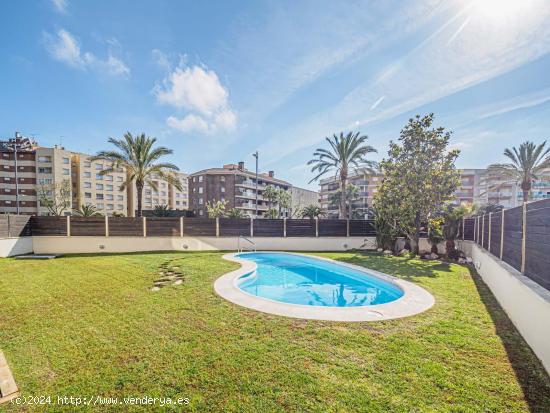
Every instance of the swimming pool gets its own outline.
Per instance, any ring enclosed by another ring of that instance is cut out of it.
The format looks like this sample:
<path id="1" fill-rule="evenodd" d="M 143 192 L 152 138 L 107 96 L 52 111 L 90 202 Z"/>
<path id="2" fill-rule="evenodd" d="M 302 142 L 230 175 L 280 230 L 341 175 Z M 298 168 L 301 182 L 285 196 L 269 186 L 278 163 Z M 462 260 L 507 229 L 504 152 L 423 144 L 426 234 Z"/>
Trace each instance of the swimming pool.
<path id="1" fill-rule="evenodd" d="M 317 320 L 344 321 L 378 321 L 410 316 L 426 311 L 436 302 L 433 296 L 427 291 L 414 283 L 357 265 L 299 253 L 267 252 L 233 253 L 224 254 L 223 258 L 239 264 L 240 268 L 220 276 L 214 283 L 214 290 L 221 297 L 237 305 L 261 312 L 288 317 Z"/>
<path id="2" fill-rule="evenodd" d="M 255 262 L 257 266 L 256 270 L 240 277 L 236 283 L 237 287 L 249 294 L 267 299 L 286 303 L 312 306 L 345 307 L 367 306 L 387 303 L 398 299 L 404 295 L 403 291 L 396 285 L 366 272 L 347 267 L 331 261 L 296 254 L 260 252 L 239 254 L 235 257 Z"/>

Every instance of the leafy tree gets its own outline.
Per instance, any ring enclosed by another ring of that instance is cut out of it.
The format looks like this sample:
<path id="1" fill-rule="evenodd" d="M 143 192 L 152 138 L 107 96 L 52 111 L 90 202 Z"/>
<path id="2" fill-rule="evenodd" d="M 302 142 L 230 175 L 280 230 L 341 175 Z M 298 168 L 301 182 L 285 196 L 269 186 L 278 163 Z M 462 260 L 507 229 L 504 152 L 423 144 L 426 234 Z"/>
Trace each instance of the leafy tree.
<path id="1" fill-rule="evenodd" d="M 319 218 L 325 215 L 325 213 L 319 206 L 311 204 L 305 207 L 301 210 L 301 214 L 302 218 L 307 218 L 312 219 Z"/>
<path id="2" fill-rule="evenodd" d="M 442 233 L 446 243 L 446 254 L 449 259 L 458 259 L 458 252 L 455 245 L 455 241 L 457 238 L 460 230 L 460 226 L 463 218 L 471 214 L 473 209 L 473 205 L 462 204 L 458 206 L 449 204 L 443 208 L 443 229 Z"/>
<path id="3" fill-rule="evenodd" d="M 443 127 L 432 128 L 433 113 L 423 117 L 417 116 L 410 120 L 400 133 L 399 144 L 391 141 L 388 157 L 382 161 L 381 168 L 384 175 L 383 181 L 375 198 L 375 206 L 384 222 L 395 222 L 400 232 L 405 234 L 414 244 L 414 252 L 418 254 L 421 223 L 425 221 L 446 202 L 451 200 L 454 192 L 459 187 L 459 174 L 456 170 L 454 163 L 459 154 L 459 150 L 447 150 L 451 133 L 446 131 Z"/>
<path id="4" fill-rule="evenodd" d="M 340 200 L 339 211 L 339 215 L 342 220 L 346 217 L 346 194 L 344 190 L 347 186 L 348 176 L 351 170 L 355 170 L 361 168 L 373 172 L 376 166 L 375 162 L 366 159 L 366 156 L 371 153 L 377 152 L 374 148 L 366 144 L 368 137 L 357 132 L 356 133 L 350 132 L 345 136 L 342 131 L 339 136 L 335 135 L 331 138 L 325 138 L 329 145 L 330 149 L 319 148 L 313 153 L 314 158 L 309 161 L 307 165 L 314 165 L 310 171 L 317 174 L 310 182 L 316 181 L 321 177 L 332 171 L 339 177 L 340 188 L 343 193 Z"/>
<path id="5" fill-rule="evenodd" d="M 443 231 L 443 226 L 444 220 L 441 216 L 429 219 L 428 224 L 428 239 L 431 245 L 431 252 L 438 254 L 438 244 L 444 240 Z"/>
<path id="6" fill-rule="evenodd" d="M 282 214 L 282 209 L 289 210 L 292 199 L 291 193 L 289 191 L 282 189 L 284 188 L 280 188 L 277 190 L 277 194 L 278 214 L 280 218 Z"/>
<path id="7" fill-rule="evenodd" d="M 384 214 L 379 213 L 377 209 L 374 209 L 374 225 L 376 233 L 376 242 L 378 247 L 386 250 L 393 251 L 395 247 L 397 239 L 400 235 L 400 231 L 395 220 L 396 219 L 388 219 Z"/>
<path id="8" fill-rule="evenodd" d="M 278 198 L 278 190 L 272 185 L 268 185 L 264 190 L 262 193 L 263 199 L 267 200 L 268 208 L 271 209 L 276 202 Z"/>
<path id="9" fill-rule="evenodd" d="M 41 207 L 45 207 L 50 215 L 59 216 L 63 215 L 66 211 L 70 211 L 72 203 L 71 185 L 69 180 L 64 180 L 59 183 L 51 184 L 42 184 L 38 186 L 37 195 L 38 200 Z"/>
<path id="10" fill-rule="evenodd" d="M 172 215 L 172 211 L 168 205 L 155 205 L 155 206 L 152 212 L 153 216 L 158 217 L 168 217 Z"/>
<path id="11" fill-rule="evenodd" d="M 348 219 L 353 219 L 355 211 L 353 209 L 353 202 L 359 198 L 359 187 L 353 184 L 348 184 L 346 188 L 345 205 L 346 214 Z M 342 191 L 339 189 L 334 193 L 330 195 L 329 202 L 333 205 L 340 205 L 342 198 Z"/>
<path id="12" fill-rule="evenodd" d="M 512 162 L 503 164 L 494 164 L 489 166 L 488 172 L 497 174 L 509 183 L 519 183 L 523 193 L 523 202 L 529 202 L 533 181 L 542 178 L 550 179 L 549 175 L 545 175 L 546 170 L 550 167 L 550 148 L 545 149 L 546 141 L 539 145 L 532 142 L 526 141 L 519 146 L 519 149 L 513 146 L 512 150 L 505 148 L 504 155 Z"/>
<path id="13" fill-rule="evenodd" d="M 206 206 L 209 219 L 210 218 L 219 218 L 224 216 L 225 214 L 225 210 L 227 202 L 225 201 L 214 201 L 212 202 L 207 202 Z"/>
<path id="14" fill-rule="evenodd" d="M 109 142 L 115 146 L 119 150 L 105 151 L 101 151 L 91 160 L 106 160 L 112 163 L 109 168 L 100 171 L 102 175 L 109 174 L 121 168 L 125 169 L 127 176 L 126 180 L 121 184 L 120 189 L 122 192 L 135 181 L 137 197 L 137 216 L 142 216 L 142 203 L 143 189 L 145 184 L 149 184 L 155 191 L 159 191 L 153 178 L 159 178 L 181 191 L 183 186 L 180 181 L 174 176 L 173 172 L 180 170 L 177 166 L 171 163 L 163 162 L 158 162 L 162 157 L 172 154 L 172 150 L 165 147 L 153 147 L 156 142 L 156 138 L 148 137 L 143 133 L 135 137 L 127 132 L 122 139 L 109 138 Z"/>
<path id="15" fill-rule="evenodd" d="M 82 204 L 80 208 L 74 211 L 74 212 L 76 216 L 87 217 L 98 217 L 103 215 L 94 205 L 90 204 Z"/>
<path id="16" fill-rule="evenodd" d="M 230 218 L 239 219 L 246 218 L 245 214 L 244 213 L 241 209 L 233 208 L 227 212 L 227 217 Z"/>
<path id="17" fill-rule="evenodd" d="M 125 217 L 124 213 L 116 211 L 112 213 L 112 217 Z"/>
<path id="18" fill-rule="evenodd" d="M 277 209 L 273 208 L 269 208 L 265 215 L 266 218 L 274 219 L 278 218 L 278 213 Z"/>
<path id="19" fill-rule="evenodd" d="M 504 208 L 505 207 L 499 204 L 486 204 L 488 205 L 483 205 L 475 209 L 475 213 L 479 215 L 487 214 L 492 213 L 496 213 L 501 212 Z"/>

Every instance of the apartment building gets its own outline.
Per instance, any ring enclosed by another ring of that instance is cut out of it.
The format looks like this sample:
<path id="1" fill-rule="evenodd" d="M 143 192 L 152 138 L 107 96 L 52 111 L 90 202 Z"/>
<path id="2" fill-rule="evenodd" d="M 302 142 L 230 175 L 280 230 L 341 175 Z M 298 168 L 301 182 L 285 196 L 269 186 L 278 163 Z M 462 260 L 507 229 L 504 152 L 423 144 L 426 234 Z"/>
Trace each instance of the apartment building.
<path id="1" fill-rule="evenodd" d="M 47 215 L 49 211 L 40 205 L 39 198 L 40 191 L 51 190 L 50 186 L 69 182 L 71 205 L 62 213 L 68 215 L 83 205 L 93 205 L 102 213 L 109 216 L 116 213 L 129 216 L 133 216 L 137 204 L 134 185 L 121 191 L 120 187 L 126 178 L 126 172 L 122 168 L 111 173 L 103 175 L 101 171 L 109 167 L 110 163 L 102 160 L 92 161 L 90 155 L 69 151 L 59 145 L 52 148 L 41 147 L 35 142 L 17 133 L 15 138 L 0 142 L 0 213 L 17 213 L 33 215 Z M 167 205 L 172 209 L 188 209 L 187 186 L 187 174 L 177 173 L 177 178 L 182 182 L 183 192 L 157 178 L 158 193 L 148 186 L 145 188 L 143 209 L 152 209 L 157 205 Z M 17 153 L 17 172 L 16 169 L 16 151 Z M 18 187 L 18 198 L 16 194 L 16 187 Z"/>
<path id="2" fill-rule="evenodd" d="M 188 174 L 176 172 L 175 177 L 179 180 L 182 187 L 181 191 L 174 186 L 168 183 L 156 176 L 150 180 L 156 185 L 156 189 L 148 183 L 144 186 L 142 197 L 142 210 L 152 210 L 157 206 L 161 206 L 165 205 L 174 210 L 187 210 L 189 206 L 188 193 Z M 137 207 L 137 193 L 134 187 L 129 197 L 131 201 L 128 208 L 129 212 L 134 214 Z"/>
<path id="3" fill-rule="evenodd" d="M 320 206 L 319 198 L 319 194 L 318 192 L 294 186 L 292 186 L 291 191 L 291 207 L 289 213 L 290 217 L 296 217 L 304 207 L 311 205 Z"/>
<path id="4" fill-rule="evenodd" d="M 258 174 L 256 195 L 256 173 L 245 169 L 244 161 L 237 164 L 227 164 L 220 168 L 212 168 L 199 171 L 189 175 L 189 209 L 193 210 L 196 216 L 207 216 L 206 203 L 220 201 L 226 202 L 226 210 L 236 208 L 242 210 L 244 214 L 252 217 L 256 215 L 256 207 L 260 218 L 269 210 L 269 204 L 263 195 L 265 188 L 270 185 L 278 189 L 290 190 L 292 186 L 286 181 L 275 178 L 273 171 Z"/>
<path id="5" fill-rule="evenodd" d="M 374 201 L 374 197 L 382 180 L 382 175 L 372 175 L 367 173 L 355 172 L 348 177 L 348 185 L 352 184 L 358 187 L 359 190 L 357 196 L 351 203 L 352 209 L 352 216 L 357 218 L 362 217 L 368 217 L 370 208 L 372 208 Z M 340 189 L 340 183 L 338 177 L 334 176 L 329 178 L 321 179 L 320 184 L 321 188 L 320 193 L 320 201 L 321 207 L 325 213 L 325 218 L 338 218 L 339 212 L 339 205 L 335 197 Z"/>

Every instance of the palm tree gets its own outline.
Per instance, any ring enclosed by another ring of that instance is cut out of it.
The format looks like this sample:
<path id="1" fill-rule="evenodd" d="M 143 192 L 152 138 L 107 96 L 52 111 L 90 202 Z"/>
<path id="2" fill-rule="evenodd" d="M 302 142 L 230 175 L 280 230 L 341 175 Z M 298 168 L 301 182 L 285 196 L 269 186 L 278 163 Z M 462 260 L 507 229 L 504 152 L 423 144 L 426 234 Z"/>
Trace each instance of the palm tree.
<path id="1" fill-rule="evenodd" d="M 281 216 L 282 209 L 288 209 L 290 206 L 292 199 L 291 193 L 288 191 L 282 188 L 281 188 L 277 190 L 277 194 L 278 214 L 280 218 Z"/>
<path id="2" fill-rule="evenodd" d="M 230 218 L 237 219 L 241 219 L 246 218 L 245 214 L 244 213 L 241 209 L 233 208 L 227 212 L 227 217 Z"/>
<path id="3" fill-rule="evenodd" d="M 74 212 L 76 216 L 85 217 L 97 217 L 102 216 L 101 212 L 97 210 L 95 206 L 91 204 L 82 204 L 80 208 L 74 211 Z"/>
<path id="4" fill-rule="evenodd" d="M 273 205 L 277 200 L 278 196 L 278 192 L 276 188 L 272 185 L 268 185 L 264 190 L 262 193 L 262 197 L 267 200 L 268 205 L 268 209 L 271 209 Z"/>
<path id="5" fill-rule="evenodd" d="M 532 142 L 526 141 L 519 146 L 519 150 L 513 146 L 512 150 L 505 148 L 504 155 L 511 160 L 511 163 L 490 165 L 488 171 L 496 174 L 508 181 L 510 183 L 519 183 L 523 193 L 523 201 L 525 204 L 529 200 L 533 181 L 542 178 L 545 170 L 550 168 L 550 148 L 545 149 L 546 141 L 537 146 Z"/>
<path id="6" fill-rule="evenodd" d="M 170 207 L 167 205 L 155 205 L 155 206 L 152 213 L 154 217 L 167 217 L 171 216 L 172 212 Z"/>
<path id="7" fill-rule="evenodd" d="M 309 161 L 307 165 L 313 165 L 311 172 L 318 174 L 309 182 L 315 181 L 329 172 L 334 171 L 339 178 L 342 195 L 340 200 L 339 213 L 341 219 L 345 219 L 346 211 L 346 195 L 345 190 L 350 169 L 355 170 L 359 168 L 363 168 L 372 172 L 376 166 L 376 162 L 365 159 L 368 154 L 378 152 L 374 148 L 366 144 L 368 137 L 357 132 L 349 132 L 346 136 L 341 131 L 340 136 L 335 135 L 331 138 L 325 138 L 331 149 L 317 148 L 313 154 L 314 158 Z"/>
<path id="8" fill-rule="evenodd" d="M 301 210 L 301 214 L 302 218 L 307 218 L 312 219 L 319 218 L 324 215 L 325 215 L 325 213 L 319 206 L 312 204 L 305 207 Z"/>
<path id="9" fill-rule="evenodd" d="M 127 178 L 121 185 L 119 190 L 123 191 L 135 181 L 137 196 L 137 216 L 142 216 L 142 195 L 145 184 L 149 184 L 156 192 L 158 189 L 156 183 L 152 178 L 157 177 L 172 185 L 179 190 L 183 190 L 180 182 L 171 172 L 180 170 L 177 166 L 171 163 L 157 161 L 164 156 L 172 154 L 172 150 L 165 147 L 153 147 L 157 138 L 151 138 L 142 133 L 134 138 L 130 132 L 127 132 L 122 139 L 109 138 L 109 142 L 113 144 L 119 151 L 114 150 L 110 151 L 101 151 L 91 160 L 106 160 L 111 162 L 110 167 L 99 172 L 103 175 L 111 173 L 120 168 L 126 169 Z"/>

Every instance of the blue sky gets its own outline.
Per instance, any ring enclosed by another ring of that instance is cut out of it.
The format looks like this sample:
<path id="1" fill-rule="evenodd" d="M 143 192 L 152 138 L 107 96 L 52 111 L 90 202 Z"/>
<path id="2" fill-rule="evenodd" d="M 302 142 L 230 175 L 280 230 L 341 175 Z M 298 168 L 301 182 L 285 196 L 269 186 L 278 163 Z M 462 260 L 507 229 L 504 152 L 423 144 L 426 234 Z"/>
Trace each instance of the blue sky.
<path id="1" fill-rule="evenodd" d="M 126 130 L 158 137 L 160 143 L 174 149 L 173 161 L 186 172 L 243 160 L 252 168 L 252 152 L 259 149 L 261 170 L 275 169 L 277 176 L 303 186 L 318 187 L 307 183 L 312 176 L 305 164 L 326 136 L 342 131 L 362 131 L 378 150 L 376 161 L 385 156 L 389 140 L 398 138 L 400 129 L 412 115 L 435 112 L 437 123 L 454 131 L 452 145 L 462 150 L 458 167 L 480 167 L 502 160 L 502 150 L 527 139 L 540 142 L 550 137 L 550 2 L 543 0 L 522 0 L 330 1 L 219 1 L 213 2 L 153 1 L 103 1 L 43 0 L 0 3 L 0 80 L 0 137 L 7 138 L 17 131 L 34 136 L 44 146 L 61 143 L 68 149 L 91 153 L 107 148 L 107 136 L 120 137 Z"/>

